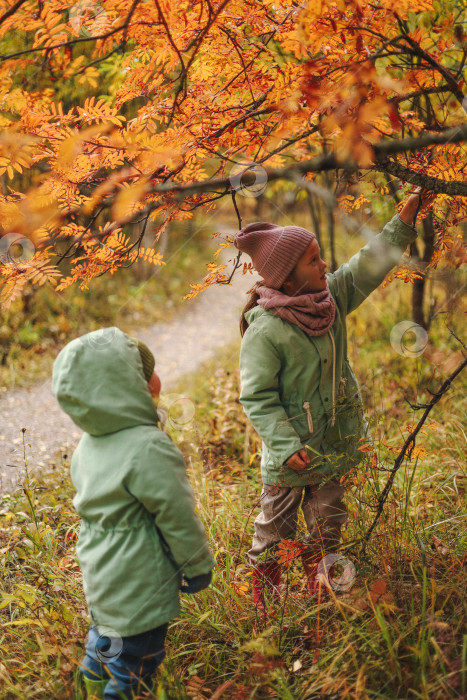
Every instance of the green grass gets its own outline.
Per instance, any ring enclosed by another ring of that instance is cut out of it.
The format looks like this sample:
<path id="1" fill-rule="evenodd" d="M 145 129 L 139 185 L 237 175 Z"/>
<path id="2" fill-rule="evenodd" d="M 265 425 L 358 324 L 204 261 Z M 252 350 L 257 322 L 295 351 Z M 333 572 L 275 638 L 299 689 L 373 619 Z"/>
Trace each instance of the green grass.
<path id="1" fill-rule="evenodd" d="M 189 458 L 189 474 L 217 563 L 213 585 L 200 595 L 182 597 L 182 615 L 169 626 L 167 656 L 149 696 L 159 699 L 210 698 L 216 690 L 221 698 L 379 698 L 444 699 L 466 696 L 465 576 L 465 437 L 462 427 L 465 405 L 465 379 L 460 377 L 430 415 L 429 425 L 416 443 L 421 452 L 401 468 L 382 517 L 363 557 L 350 545 L 364 536 L 373 516 L 365 503 L 374 501 L 388 476 L 370 465 L 371 453 L 349 481 L 346 499 L 350 515 L 343 533 L 343 551 L 356 567 L 354 587 L 318 604 L 306 596 L 301 566 L 295 561 L 287 572 L 287 592 L 270 617 L 258 613 L 252 604 L 249 568 L 246 561 L 261 485 L 259 471 L 259 440 L 249 428 L 238 400 L 237 346 L 227 348 L 195 376 L 186 378 L 174 392 L 189 398 L 195 413 L 186 424 L 175 403 L 167 429 Z M 0 550 L 2 558 L 0 695 L 4 698 L 80 698 L 80 681 L 77 669 L 88 624 L 79 571 L 74 552 L 78 523 L 71 501 L 73 492 L 68 475 L 69 461 L 59 458 L 43 472 L 31 472 L 22 487 L 1 502 Z M 371 431 L 377 442 L 377 468 L 389 467 L 406 437 L 405 427 L 419 419 L 402 397 L 425 401 L 449 368 L 440 361 L 431 385 L 434 363 L 424 355 L 410 359 L 394 353 L 387 338 L 402 309 L 408 318 L 407 288 L 401 285 L 376 292 L 372 298 L 384 309 L 388 296 L 397 301 L 398 315 L 387 310 L 375 321 L 369 300 L 349 318 L 350 358 L 363 387 Z M 438 316 L 429 334 L 433 347 L 444 347 L 448 366 L 460 348 Z M 301 521 L 297 539 L 304 534 Z"/>

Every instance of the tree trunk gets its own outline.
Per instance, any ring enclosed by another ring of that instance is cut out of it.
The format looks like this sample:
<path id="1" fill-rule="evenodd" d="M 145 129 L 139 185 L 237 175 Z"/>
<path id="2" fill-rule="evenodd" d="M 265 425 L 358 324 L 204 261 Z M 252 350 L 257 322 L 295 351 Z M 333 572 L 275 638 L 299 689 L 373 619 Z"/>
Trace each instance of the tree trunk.
<path id="1" fill-rule="evenodd" d="M 414 281 L 412 297 L 412 315 L 414 322 L 428 330 L 431 319 L 425 319 L 423 310 L 424 294 L 426 282 L 426 278 L 424 275 L 423 279 L 417 279 Z M 432 257 L 434 249 L 434 235 L 433 216 L 431 211 L 429 215 L 422 220 L 424 249 L 422 258 L 420 260 L 420 267 L 425 270 Z M 412 244 L 411 249 L 418 255 L 417 245 Z"/>
<path id="2" fill-rule="evenodd" d="M 327 221 L 330 251 L 331 265 L 331 272 L 334 272 L 338 267 L 335 254 L 335 229 L 334 210 L 331 206 L 326 206 Z M 325 179 L 325 183 L 328 190 L 331 191 L 332 185 L 332 180 L 330 175 L 326 170 L 323 174 Z"/>
<path id="3" fill-rule="evenodd" d="M 321 257 L 324 257 L 324 252 L 321 241 L 321 227 L 319 213 L 318 205 L 315 206 L 314 198 L 310 191 L 306 189 L 307 199 L 308 203 L 314 230 L 318 243 L 321 249 Z"/>

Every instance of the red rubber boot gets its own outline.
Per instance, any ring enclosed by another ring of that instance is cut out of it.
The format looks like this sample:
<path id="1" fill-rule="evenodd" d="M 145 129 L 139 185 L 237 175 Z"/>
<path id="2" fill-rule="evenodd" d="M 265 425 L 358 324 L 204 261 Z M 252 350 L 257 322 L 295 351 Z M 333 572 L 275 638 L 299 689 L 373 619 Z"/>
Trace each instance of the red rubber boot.
<path id="1" fill-rule="evenodd" d="M 255 564 L 250 560 L 252 567 L 252 580 L 255 605 L 259 607 L 263 610 L 267 610 L 264 598 L 265 589 L 279 598 L 280 593 L 281 565 L 276 562 L 269 564 Z"/>
<path id="2" fill-rule="evenodd" d="M 307 578 L 307 591 L 309 594 L 322 599 L 328 596 L 326 585 L 317 578 L 318 568 L 320 562 L 324 556 L 320 550 L 306 550 L 301 556 L 304 571 Z"/>

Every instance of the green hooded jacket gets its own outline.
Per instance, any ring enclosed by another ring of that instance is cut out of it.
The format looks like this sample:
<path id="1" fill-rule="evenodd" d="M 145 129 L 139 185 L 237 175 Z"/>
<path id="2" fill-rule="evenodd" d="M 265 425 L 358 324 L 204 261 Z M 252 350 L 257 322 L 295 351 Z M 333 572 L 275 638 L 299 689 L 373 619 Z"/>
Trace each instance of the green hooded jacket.
<path id="1" fill-rule="evenodd" d="M 158 427 L 158 416 L 144 376 L 142 363 L 136 344 L 120 329 L 113 327 L 89 333 L 70 342 L 57 356 L 53 369 L 53 392 L 61 407 L 85 433 L 74 452 L 71 463 L 71 476 L 76 492 L 73 503 L 82 521 L 76 550 L 83 576 L 83 585 L 91 619 L 102 634 L 129 636 L 155 628 L 177 616 L 180 610 L 179 597 L 182 572 L 189 578 L 209 572 L 214 565 L 203 526 L 195 513 L 193 493 L 187 477 L 183 455 L 165 432 Z"/>
<path id="2" fill-rule="evenodd" d="M 326 275 L 330 291 L 336 303 L 336 316 L 330 331 L 321 336 L 309 336 L 297 325 L 283 320 L 257 305 L 244 315 L 249 326 L 243 337 L 240 352 L 240 401 L 250 421 L 262 440 L 261 470 L 263 483 L 288 487 L 305 485 L 331 478 L 339 478 L 361 461 L 362 454 L 357 448 L 365 442 L 372 442 L 364 415 L 359 385 L 348 360 L 346 315 L 355 310 L 382 281 L 388 272 L 398 263 L 408 244 L 415 240 L 417 232 L 396 214 L 363 248 L 335 271 Z M 284 464 L 288 458 L 305 446 L 311 463 L 302 471 L 295 471 Z"/>

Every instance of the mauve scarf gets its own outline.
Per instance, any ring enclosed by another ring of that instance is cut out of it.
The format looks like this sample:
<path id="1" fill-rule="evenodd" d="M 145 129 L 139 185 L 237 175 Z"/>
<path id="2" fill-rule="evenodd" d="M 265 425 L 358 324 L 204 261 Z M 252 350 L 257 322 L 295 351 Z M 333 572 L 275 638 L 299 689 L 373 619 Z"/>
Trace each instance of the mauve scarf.
<path id="1" fill-rule="evenodd" d="M 263 285 L 259 285 L 255 288 L 259 296 L 258 305 L 284 320 L 296 324 L 310 336 L 319 336 L 328 332 L 335 319 L 335 303 L 328 286 L 323 291 L 294 296 L 289 296 L 275 289 Z"/>

